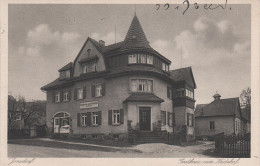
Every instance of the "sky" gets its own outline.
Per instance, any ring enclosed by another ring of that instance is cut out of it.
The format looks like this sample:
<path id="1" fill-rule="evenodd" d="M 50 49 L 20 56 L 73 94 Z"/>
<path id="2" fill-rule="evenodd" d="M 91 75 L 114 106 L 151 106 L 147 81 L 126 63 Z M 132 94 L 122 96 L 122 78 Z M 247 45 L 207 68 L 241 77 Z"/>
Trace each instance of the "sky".
<path id="1" fill-rule="evenodd" d="M 169 9 L 163 10 L 163 4 L 158 11 L 156 5 L 121 5 L 62 5 L 58 4 L 52 5 L 25 5 L 11 4 L 8 10 L 8 79 L 9 93 L 16 97 L 23 96 L 28 100 L 46 100 L 46 93 L 41 91 L 40 88 L 45 85 L 56 79 L 59 75 L 58 70 L 69 62 L 73 62 L 87 38 L 92 37 L 98 41 L 102 39 L 107 45 L 124 40 L 124 39 L 134 15 L 135 10 L 141 24 L 148 40 L 153 48 L 172 61 L 171 70 L 183 67 L 192 67 L 193 73 L 197 86 L 195 93 L 196 104 L 202 104 L 211 102 L 216 91 L 224 98 L 229 98 L 238 97 L 243 89 L 251 86 L 251 29 L 250 25 L 251 12 L 250 5 L 227 5 L 227 9 L 204 10 L 203 8 L 195 9 L 191 6 L 183 16 L 183 12 L 186 6 L 180 5 L 178 10 L 176 9 L 177 5 L 170 5 Z"/>

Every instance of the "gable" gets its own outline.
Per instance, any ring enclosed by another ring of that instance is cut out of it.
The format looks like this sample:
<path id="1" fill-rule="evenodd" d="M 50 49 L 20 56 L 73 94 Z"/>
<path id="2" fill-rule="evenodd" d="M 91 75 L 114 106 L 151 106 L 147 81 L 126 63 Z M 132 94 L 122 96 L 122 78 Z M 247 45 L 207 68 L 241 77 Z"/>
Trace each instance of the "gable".
<path id="1" fill-rule="evenodd" d="M 92 59 L 96 58 L 97 60 L 96 59 L 97 72 L 104 71 L 106 70 L 104 58 L 101 51 L 96 47 L 90 39 L 89 37 L 87 40 L 80 51 L 74 62 L 73 75 L 73 77 L 77 77 L 80 76 L 81 72 L 81 64 L 78 62 L 81 62 L 85 60 Z M 88 50 L 90 50 L 90 53 L 88 53 Z"/>
<path id="2" fill-rule="evenodd" d="M 173 70 L 170 72 L 172 79 L 176 82 L 186 81 L 185 82 L 185 83 L 195 89 L 196 88 L 196 84 L 194 79 L 193 74 L 191 67 L 186 67 L 188 68 L 184 68 Z"/>

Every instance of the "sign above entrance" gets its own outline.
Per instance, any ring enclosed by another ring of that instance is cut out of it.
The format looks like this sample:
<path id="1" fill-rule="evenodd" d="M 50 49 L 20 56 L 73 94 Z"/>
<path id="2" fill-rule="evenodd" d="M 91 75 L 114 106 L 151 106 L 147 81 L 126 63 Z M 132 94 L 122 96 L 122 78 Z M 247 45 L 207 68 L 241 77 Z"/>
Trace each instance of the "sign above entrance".
<path id="1" fill-rule="evenodd" d="M 98 107 L 98 101 L 88 101 L 90 102 L 86 102 L 80 103 L 80 109 L 94 108 Z"/>

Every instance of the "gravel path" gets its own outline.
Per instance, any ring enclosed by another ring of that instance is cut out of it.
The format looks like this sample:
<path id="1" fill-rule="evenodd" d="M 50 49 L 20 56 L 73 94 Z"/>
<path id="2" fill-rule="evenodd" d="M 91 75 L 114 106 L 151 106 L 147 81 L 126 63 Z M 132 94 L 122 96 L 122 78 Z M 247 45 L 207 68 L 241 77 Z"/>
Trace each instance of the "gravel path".
<path id="1" fill-rule="evenodd" d="M 50 158 L 57 157 L 90 157 L 90 158 L 94 157 L 117 158 L 164 158 L 162 157 L 171 158 L 206 158 L 211 156 L 203 155 L 203 151 L 209 149 L 214 148 L 214 144 L 212 142 L 208 142 L 205 144 L 183 147 L 158 143 L 159 144 L 145 144 L 137 145 L 133 147 L 129 148 L 129 150 L 135 149 L 141 151 L 141 153 L 136 153 L 131 151 L 123 153 L 119 151 L 113 152 L 109 152 L 90 150 L 74 150 L 58 148 L 31 146 L 12 144 L 8 144 L 8 156 L 11 157 L 50 157 Z M 126 149 L 125 147 L 121 149 Z M 99 145 L 94 145 L 97 146 Z"/>

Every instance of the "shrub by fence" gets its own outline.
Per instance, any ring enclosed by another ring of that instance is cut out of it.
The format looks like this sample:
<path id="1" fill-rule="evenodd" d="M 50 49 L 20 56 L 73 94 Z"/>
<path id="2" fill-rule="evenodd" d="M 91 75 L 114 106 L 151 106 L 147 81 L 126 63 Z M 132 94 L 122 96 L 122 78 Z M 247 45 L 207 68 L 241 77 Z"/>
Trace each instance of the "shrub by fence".
<path id="1" fill-rule="evenodd" d="M 250 157 L 250 134 L 246 134 L 248 135 L 241 136 L 237 136 L 233 135 L 227 136 L 217 137 L 215 140 L 215 150 L 218 154 L 233 157 Z"/>

